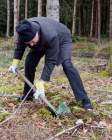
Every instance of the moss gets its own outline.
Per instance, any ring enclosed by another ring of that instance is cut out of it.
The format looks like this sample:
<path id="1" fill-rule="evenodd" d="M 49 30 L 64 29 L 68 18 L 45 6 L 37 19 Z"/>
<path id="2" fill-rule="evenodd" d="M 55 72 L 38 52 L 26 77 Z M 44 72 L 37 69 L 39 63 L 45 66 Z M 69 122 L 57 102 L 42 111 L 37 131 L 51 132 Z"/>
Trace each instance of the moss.
<path id="1" fill-rule="evenodd" d="M 109 76 L 109 72 L 107 70 L 103 70 L 99 72 L 99 75 L 102 79 L 104 77 L 108 77 Z"/>
<path id="2" fill-rule="evenodd" d="M 0 37 L 0 48 L 4 48 L 7 49 L 12 47 L 13 39 L 12 37 L 5 38 L 7 37 L 3 38 Z"/>
<path id="3" fill-rule="evenodd" d="M 80 73 L 80 75 L 82 79 L 86 79 L 88 76 L 88 78 L 93 76 L 91 73 L 84 71 Z"/>
<path id="4" fill-rule="evenodd" d="M 10 51 L 9 53 L 8 51 L 6 55 L 6 53 L 4 54 L 5 53 L 0 54 L 0 67 L 6 68 L 10 63 L 12 58 L 11 57 Z"/>
<path id="5" fill-rule="evenodd" d="M 39 116 L 40 116 L 45 120 L 52 120 L 53 118 L 51 114 L 48 110 L 49 109 L 47 109 L 43 107 L 39 109 L 38 112 Z"/>
<path id="6" fill-rule="evenodd" d="M 15 75 L 8 72 L 7 69 L 3 68 L 0 68 L 1 79 L 0 80 L 0 93 L 17 93 L 22 91 L 23 86 L 23 82 L 21 82 L 21 80 Z"/>
<path id="7" fill-rule="evenodd" d="M 0 88 L 0 92 L 3 93 L 10 93 L 21 92 L 22 91 L 22 87 L 17 86 L 19 87 L 17 87 L 12 85 L 13 86 L 10 85 L 6 85 L 8 86 L 1 86 Z"/>
<path id="8" fill-rule="evenodd" d="M 67 80 L 66 76 L 58 76 L 55 80 L 59 83 L 62 83 L 60 84 L 65 83 L 67 82 Z"/>
<path id="9" fill-rule="evenodd" d="M 75 107 L 71 107 L 71 111 L 76 113 L 80 112 L 84 112 L 84 109 L 78 106 L 73 106 Z"/>
<path id="10" fill-rule="evenodd" d="M 72 41 L 75 42 L 84 42 L 88 40 L 88 38 L 87 37 L 77 36 L 74 35 L 72 38 Z"/>
<path id="11" fill-rule="evenodd" d="M 70 116 L 63 116 L 61 119 L 61 123 L 65 126 L 69 125 L 73 125 L 76 119 L 77 118 L 70 118 Z"/>
<path id="12" fill-rule="evenodd" d="M 94 109 L 98 107 L 98 105 L 96 101 L 97 100 L 92 100 L 92 104 Z"/>
<path id="13" fill-rule="evenodd" d="M 5 118 L 6 120 L 6 116 L 7 117 L 11 114 L 8 112 L 0 112 L 0 122 L 4 120 Z"/>
<path id="14" fill-rule="evenodd" d="M 64 98 L 60 95 L 55 95 L 54 97 L 53 95 L 51 102 L 56 105 L 57 103 L 62 101 L 63 99 Z"/>

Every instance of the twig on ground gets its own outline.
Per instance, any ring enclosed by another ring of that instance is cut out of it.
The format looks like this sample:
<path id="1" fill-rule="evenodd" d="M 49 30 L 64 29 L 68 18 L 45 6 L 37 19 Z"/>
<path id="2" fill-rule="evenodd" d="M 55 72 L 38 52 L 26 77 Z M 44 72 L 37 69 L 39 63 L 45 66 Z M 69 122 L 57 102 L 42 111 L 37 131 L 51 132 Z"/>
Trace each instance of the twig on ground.
<path id="1" fill-rule="evenodd" d="M 75 129 L 76 131 L 79 127 L 80 129 L 80 126 L 84 125 L 81 123 L 82 124 L 78 124 L 74 126 L 64 130 L 58 133 L 50 138 L 46 139 L 49 140 L 53 140 L 57 137 L 61 136 L 63 134 L 68 132 L 69 131 L 74 129 L 74 133 L 75 131 L 76 133 Z"/>
<path id="2" fill-rule="evenodd" d="M 112 93 L 112 91 L 106 90 L 96 89 L 93 91 L 99 92 Z"/>
<path id="3" fill-rule="evenodd" d="M 101 105 L 112 104 L 112 101 L 108 100 L 110 101 L 105 101 L 100 103 Z"/>
<path id="4" fill-rule="evenodd" d="M 96 128 L 101 129 L 105 129 L 106 127 L 101 126 L 103 127 L 99 126 L 91 126 L 91 128 Z"/>
<path id="5" fill-rule="evenodd" d="M 0 123 L 0 126 L 2 126 L 2 125 L 10 120 L 15 117 L 16 113 L 17 114 L 24 102 L 28 96 L 32 89 L 33 88 L 31 88 L 28 93 L 27 93 L 25 97 L 22 101 L 19 106 L 13 113 L 11 116 Z"/>
<path id="6" fill-rule="evenodd" d="M 4 93 L 6 94 L 0 94 L 0 97 L 11 97 L 18 98 L 19 96 L 15 94 L 11 95 L 12 94 L 8 94 Z"/>

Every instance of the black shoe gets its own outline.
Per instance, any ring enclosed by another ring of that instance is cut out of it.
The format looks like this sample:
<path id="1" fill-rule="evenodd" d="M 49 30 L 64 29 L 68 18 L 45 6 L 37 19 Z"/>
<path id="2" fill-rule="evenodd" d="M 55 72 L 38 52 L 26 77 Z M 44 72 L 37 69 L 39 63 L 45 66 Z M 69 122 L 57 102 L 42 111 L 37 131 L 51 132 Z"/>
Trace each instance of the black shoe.
<path id="1" fill-rule="evenodd" d="M 18 97 L 17 101 L 18 100 L 20 103 L 23 99 L 24 101 L 25 96 L 25 95 Z M 33 101 L 33 97 L 27 97 L 25 100 L 26 101 Z"/>
<path id="2" fill-rule="evenodd" d="M 89 111 L 92 111 L 93 109 L 91 102 L 89 99 L 84 99 L 83 101 L 82 99 L 82 104 L 83 108 Z"/>

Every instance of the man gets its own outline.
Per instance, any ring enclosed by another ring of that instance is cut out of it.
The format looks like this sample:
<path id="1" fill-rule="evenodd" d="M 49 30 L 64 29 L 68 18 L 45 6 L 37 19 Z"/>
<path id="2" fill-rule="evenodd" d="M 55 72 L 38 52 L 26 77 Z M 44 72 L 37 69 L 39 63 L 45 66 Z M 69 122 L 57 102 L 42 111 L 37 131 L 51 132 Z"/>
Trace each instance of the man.
<path id="1" fill-rule="evenodd" d="M 36 67 L 38 64 L 41 58 L 45 55 L 45 63 L 40 79 L 36 83 L 37 90 L 35 94 L 31 91 L 29 96 L 28 96 L 26 100 L 32 100 L 33 96 L 38 97 L 38 95 L 43 94 L 44 96 L 44 84 L 45 82 L 50 80 L 50 76 L 55 66 L 61 64 L 66 75 L 68 79 L 76 99 L 76 100 L 81 102 L 83 107 L 84 108 L 88 110 L 92 109 L 92 106 L 90 100 L 87 95 L 80 77 L 79 74 L 72 64 L 71 59 L 72 41 L 70 31 L 66 26 L 56 21 L 46 17 L 36 17 L 32 18 L 26 19 L 22 21 L 17 25 L 16 30 L 19 36 L 17 45 L 15 49 L 13 62 L 9 69 L 11 72 L 15 73 L 18 66 L 20 60 L 21 60 L 26 47 L 30 47 L 31 49 L 29 53 L 26 58 L 25 65 L 25 75 L 33 84 L 35 75 Z M 25 82 L 23 96 L 22 95 L 21 100 L 23 100 L 30 89 L 30 88 Z"/>

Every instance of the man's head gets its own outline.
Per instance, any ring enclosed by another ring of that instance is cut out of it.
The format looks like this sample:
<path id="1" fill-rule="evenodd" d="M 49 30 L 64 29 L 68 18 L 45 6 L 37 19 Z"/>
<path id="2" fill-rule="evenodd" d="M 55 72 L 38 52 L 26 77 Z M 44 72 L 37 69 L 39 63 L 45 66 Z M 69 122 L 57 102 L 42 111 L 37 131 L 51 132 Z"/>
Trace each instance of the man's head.
<path id="1" fill-rule="evenodd" d="M 28 21 L 28 20 L 24 20 L 22 21 L 16 26 L 16 30 L 19 35 L 19 39 L 26 44 L 30 45 L 31 46 L 36 45 L 39 40 L 39 37 L 37 29 L 36 31 L 35 29 L 32 25 L 31 22 Z"/>

